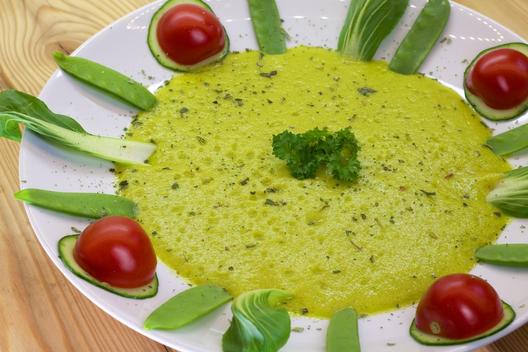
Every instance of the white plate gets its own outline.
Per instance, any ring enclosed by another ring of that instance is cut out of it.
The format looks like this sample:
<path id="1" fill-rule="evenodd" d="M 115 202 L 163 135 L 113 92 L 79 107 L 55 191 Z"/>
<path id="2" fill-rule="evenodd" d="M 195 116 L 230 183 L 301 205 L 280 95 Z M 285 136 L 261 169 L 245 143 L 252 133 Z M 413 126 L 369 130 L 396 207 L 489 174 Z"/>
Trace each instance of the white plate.
<path id="1" fill-rule="evenodd" d="M 161 286 L 156 298 L 140 301 L 122 298 L 97 288 L 77 278 L 64 267 L 57 255 L 57 242 L 62 236 L 72 232 L 71 227 L 83 228 L 88 224 L 85 220 L 62 215 L 30 206 L 26 206 L 27 214 L 37 236 L 50 258 L 63 273 L 83 294 L 109 314 L 140 333 L 182 352 L 209 352 L 221 350 L 221 336 L 228 326 L 229 306 L 188 327 L 175 332 L 143 331 L 142 322 L 151 311 L 186 286 L 175 274 L 162 264 L 157 267 Z M 113 176 L 108 170 L 112 164 L 78 154 L 67 153 L 48 144 L 28 132 L 23 139 L 20 157 L 21 186 L 66 191 L 113 192 Z M 170 78 L 172 73 L 158 65 L 148 50 L 145 37 L 150 17 L 162 2 L 157 1 L 126 16 L 97 34 L 78 49 L 75 53 L 112 67 L 148 85 L 154 85 Z M 423 71 L 455 86 L 461 87 L 463 72 L 467 64 L 480 50 L 499 44 L 523 39 L 493 21 L 457 4 L 453 4 L 452 14 L 446 33 L 447 40 L 436 47 L 424 66 Z M 41 97 L 54 111 L 75 117 L 88 131 L 102 135 L 119 136 L 130 122 L 130 118 L 135 112 L 56 71 L 42 91 Z M 335 48 L 339 31 L 344 19 L 348 0 L 278 0 L 278 4 L 293 46 L 300 44 Z M 414 314 L 414 307 L 364 318 L 360 322 L 361 343 L 364 351 L 432 351 L 440 349 L 417 345 L 409 336 L 408 329 Z M 472 273 L 486 277 L 497 290 L 503 299 L 511 304 L 518 314 L 517 320 L 505 330 L 489 338 L 471 344 L 441 349 L 445 351 L 466 351 L 491 342 L 512 331 L 528 321 L 528 271 L 478 265 Z M 233 50 L 257 48 L 245 0 L 208 0 L 226 27 L 231 39 Z M 308 318 L 294 318 L 291 325 L 305 328 L 303 333 L 293 333 L 284 351 L 307 352 L 323 351 L 327 322 Z M 390 57 L 425 1 L 414 0 L 398 29 L 385 43 L 379 52 L 379 58 Z M 527 242 L 528 237 L 523 232 L 520 221 L 514 221 L 502 234 L 500 242 Z M 504 123 L 492 126 L 501 131 L 512 124 Z M 515 163 L 528 165 L 528 159 L 520 158 Z"/>

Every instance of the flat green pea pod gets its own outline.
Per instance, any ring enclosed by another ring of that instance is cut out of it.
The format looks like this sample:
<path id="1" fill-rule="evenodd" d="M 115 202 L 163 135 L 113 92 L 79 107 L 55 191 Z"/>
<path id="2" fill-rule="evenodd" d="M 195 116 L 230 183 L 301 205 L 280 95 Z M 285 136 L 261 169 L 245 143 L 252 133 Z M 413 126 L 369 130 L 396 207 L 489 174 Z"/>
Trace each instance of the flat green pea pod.
<path id="1" fill-rule="evenodd" d="M 443 32 L 450 16 L 451 7 L 448 0 L 429 0 L 421 12 L 410 30 L 400 45 L 393 58 L 389 66 L 391 70 L 403 74 L 413 74 L 417 72 Z"/>
<path id="2" fill-rule="evenodd" d="M 494 153 L 500 156 L 508 156 L 518 152 L 520 152 L 528 148 L 528 124 L 520 126 L 508 131 L 492 137 L 485 144 L 492 149 Z"/>
<path id="3" fill-rule="evenodd" d="M 182 292 L 173 297 L 159 307 L 148 316 L 144 323 L 144 328 L 148 330 L 154 329 L 163 330 L 172 330 L 180 328 L 197 320 L 230 301 L 232 297 L 225 289 L 211 285 L 200 285 Z"/>
<path id="4" fill-rule="evenodd" d="M 156 97 L 141 84 L 126 76 L 112 69 L 92 61 L 83 58 L 68 56 L 61 52 L 54 52 L 53 56 L 56 62 L 61 69 L 76 78 L 142 110 L 147 111 L 153 108 L 157 102 Z"/>
<path id="5" fill-rule="evenodd" d="M 275 0 L 248 0 L 248 2 L 251 18 L 259 46 L 261 52 L 265 54 L 281 54 L 286 52 L 286 33 L 282 27 L 280 15 Z"/>
<path id="6" fill-rule="evenodd" d="M 482 262 L 503 266 L 518 267 L 528 267 L 528 244 L 498 244 L 494 245 L 490 245 L 479 248 L 475 254 L 476 258 Z"/>
<path id="7" fill-rule="evenodd" d="M 137 214 L 137 206 L 133 201 L 119 196 L 109 194 L 89 193 L 74 193 L 58 192 L 36 189 L 25 189 L 15 193 L 15 198 L 30 204 L 40 207 L 72 215 L 96 219 L 112 215 L 126 216 L 131 218 L 135 218 Z"/>
<path id="8" fill-rule="evenodd" d="M 360 352 L 360 345 L 358 329 L 358 314 L 354 309 L 346 308 L 334 314 L 330 321 L 327 333 L 326 344 L 326 352 Z"/>

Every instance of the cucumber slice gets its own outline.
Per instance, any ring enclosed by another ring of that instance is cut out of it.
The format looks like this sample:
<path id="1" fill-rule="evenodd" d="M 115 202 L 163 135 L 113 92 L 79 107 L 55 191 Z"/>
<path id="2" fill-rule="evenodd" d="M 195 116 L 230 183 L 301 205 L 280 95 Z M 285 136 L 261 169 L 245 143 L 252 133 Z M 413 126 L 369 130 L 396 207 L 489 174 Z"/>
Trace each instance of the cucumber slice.
<path id="1" fill-rule="evenodd" d="M 476 58 L 471 63 L 466 70 L 464 74 L 464 91 L 467 100 L 478 113 L 489 120 L 498 121 L 513 119 L 522 115 L 528 110 L 528 98 L 522 103 L 512 109 L 502 110 L 494 109 L 486 105 L 484 101 L 469 90 L 466 84 L 468 76 L 475 65 L 482 56 L 492 51 L 507 48 L 516 50 L 528 56 L 528 44 L 518 42 L 520 43 L 510 43 L 487 49 L 478 54 Z"/>
<path id="2" fill-rule="evenodd" d="M 165 67 L 177 71 L 186 72 L 194 70 L 217 61 L 220 61 L 229 53 L 230 41 L 224 27 L 225 39 L 225 44 L 224 49 L 217 54 L 195 65 L 182 65 L 175 62 L 163 51 L 158 42 L 157 37 L 157 27 L 160 19 L 165 13 L 176 5 L 185 4 L 192 4 L 200 6 L 213 13 L 215 13 L 208 4 L 200 0 L 167 0 L 158 11 L 154 13 L 149 26 L 147 42 L 150 50 L 158 62 Z"/>
<path id="3" fill-rule="evenodd" d="M 416 326 L 414 319 L 409 330 L 411 336 L 420 344 L 434 346 L 443 346 L 463 344 L 491 336 L 507 327 L 515 318 L 516 314 L 509 304 L 502 302 L 504 311 L 503 319 L 494 327 L 487 331 L 479 335 L 465 339 L 458 340 L 445 338 L 422 332 Z"/>
<path id="4" fill-rule="evenodd" d="M 154 278 L 151 283 L 141 287 L 135 288 L 122 288 L 114 287 L 104 282 L 99 281 L 88 273 L 78 265 L 73 256 L 73 251 L 79 235 L 70 235 L 62 238 L 58 243 L 59 257 L 69 270 L 82 279 L 98 287 L 123 297 L 137 299 L 144 299 L 152 297 L 156 295 L 158 291 L 158 281 L 157 274 Z"/>

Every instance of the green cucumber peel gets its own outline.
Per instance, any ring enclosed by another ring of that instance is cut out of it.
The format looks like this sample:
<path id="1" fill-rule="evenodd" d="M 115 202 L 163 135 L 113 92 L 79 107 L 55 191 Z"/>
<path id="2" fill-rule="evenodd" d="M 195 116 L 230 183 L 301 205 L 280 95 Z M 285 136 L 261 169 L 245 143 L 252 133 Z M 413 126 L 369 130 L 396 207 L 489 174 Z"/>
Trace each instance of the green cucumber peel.
<path id="1" fill-rule="evenodd" d="M 516 153 L 520 152 L 528 148 L 528 124 L 526 124 L 492 137 L 485 144 L 490 147 L 494 153 L 500 156 L 509 156 Z"/>
<path id="2" fill-rule="evenodd" d="M 339 37 L 338 46 L 338 51 L 344 55 L 356 60 L 367 61 L 372 60 L 382 42 L 393 30 L 400 20 L 408 6 L 409 0 L 351 0 L 348 10 L 347 16 Z"/>
<path id="3" fill-rule="evenodd" d="M 470 75 L 474 67 L 483 56 L 494 51 L 502 49 L 511 49 L 519 52 L 527 56 L 528 56 L 528 43 L 514 42 L 497 46 L 484 50 L 478 54 L 468 66 L 465 71 L 464 76 L 464 91 L 466 99 L 476 112 L 480 115 L 489 120 L 496 121 L 504 121 L 513 119 L 523 115 L 528 109 L 528 98 L 518 105 L 509 109 L 495 109 L 486 105 L 485 101 L 482 98 L 471 92 L 467 84 Z"/>
<path id="4" fill-rule="evenodd" d="M 112 161 L 125 164 L 144 164 L 157 147 L 153 144 L 108 137 L 97 136 L 82 132 L 78 132 L 67 129 L 31 116 L 15 112 L 0 112 L 0 137 L 16 140 L 20 133 L 18 124 L 23 124 L 28 129 L 43 137 L 64 147 L 83 152 L 101 159 Z"/>
<path id="5" fill-rule="evenodd" d="M 528 244 L 496 244 L 480 247 L 475 253 L 475 257 L 481 262 L 503 266 L 514 267 L 528 267 Z"/>
<path id="6" fill-rule="evenodd" d="M 84 58 L 69 56 L 57 51 L 52 54 L 57 64 L 63 71 L 80 80 L 114 97 L 142 110 L 147 111 L 152 109 L 157 103 L 156 97 L 146 88 L 138 82 L 110 68 Z"/>
<path id="7" fill-rule="evenodd" d="M 132 218 L 137 217 L 137 206 L 133 201 L 116 195 L 95 193 L 75 193 L 59 192 L 37 189 L 25 189 L 15 193 L 15 198 L 29 204 L 67 214 L 72 215 L 96 219 L 112 215 L 126 216 Z"/>
<path id="8" fill-rule="evenodd" d="M 249 11 L 259 47 L 262 53 L 272 55 L 285 53 L 287 51 L 286 40 L 287 36 L 285 31 L 282 26 L 280 14 L 275 0 L 248 0 Z"/>
<path id="9" fill-rule="evenodd" d="M 400 45 L 390 63 L 389 68 L 393 71 L 403 74 L 413 74 L 417 72 L 437 42 L 444 30 L 450 17 L 451 7 L 448 0 L 429 0 L 421 12 L 408 33 Z"/>
<path id="10" fill-rule="evenodd" d="M 497 208 L 503 213 L 510 216 L 518 218 L 528 218 L 528 167 L 523 167 L 511 171 L 505 174 L 503 178 L 497 185 L 488 195 L 486 199 L 488 202 Z"/>
<path id="11" fill-rule="evenodd" d="M 157 276 L 156 274 L 151 282 L 143 286 L 135 288 L 121 288 L 112 286 L 107 283 L 99 281 L 83 269 L 75 260 L 73 253 L 79 235 L 69 235 L 60 239 L 58 243 L 58 249 L 59 257 L 64 264 L 73 274 L 89 283 L 102 289 L 120 296 L 133 299 L 145 299 L 153 297 L 157 294 L 159 284 Z"/>
<path id="12" fill-rule="evenodd" d="M 230 326 L 224 335 L 222 340 L 223 352 L 276 352 L 287 343 L 291 330 L 291 324 L 289 314 L 280 304 L 292 298 L 292 295 L 282 290 L 270 289 L 264 289 L 245 293 L 236 298 L 231 307 L 233 318 Z"/>
<path id="13" fill-rule="evenodd" d="M 326 352 L 361 352 L 358 325 L 358 314 L 353 308 L 346 308 L 334 314 L 329 323 L 326 339 Z"/>
<path id="14" fill-rule="evenodd" d="M 232 296 L 224 289 L 217 286 L 209 285 L 201 285 L 189 289 L 178 294 L 161 305 L 148 316 L 144 323 L 144 328 L 148 330 L 156 329 L 161 330 L 174 330 L 187 325 L 205 316 L 228 302 L 232 300 Z"/>

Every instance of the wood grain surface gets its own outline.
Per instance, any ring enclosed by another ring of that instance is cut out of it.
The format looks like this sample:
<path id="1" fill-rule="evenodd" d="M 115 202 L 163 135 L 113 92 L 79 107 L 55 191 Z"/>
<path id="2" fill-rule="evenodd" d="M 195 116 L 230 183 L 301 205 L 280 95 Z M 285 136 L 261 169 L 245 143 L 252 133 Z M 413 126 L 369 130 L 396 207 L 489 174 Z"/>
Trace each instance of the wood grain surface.
<path id="1" fill-rule="evenodd" d="M 47 257 L 39 245 L 28 222 L 22 205 L 14 200 L 13 193 L 18 190 L 18 144 L 1 139 L 0 147 L 0 352 L 74 351 L 78 352 L 127 351 L 172 351 L 140 335 L 111 318 L 90 302 L 68 283 Z M 13 88 L 37 95 L 55 67 L 50 55 L 53 50 L 72 51 L 83 42 L 112 21 L 149 2 L 144 0 L 0 0 L 0 90 Z M 483 13 L 528 38 L 528 0 L 460 0 L 459 2 Z M 528 352 L 528 325 L 521 329 L 492 345 L 479 350 L 479 352 Z"/>

